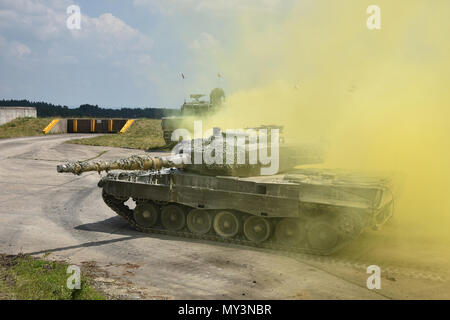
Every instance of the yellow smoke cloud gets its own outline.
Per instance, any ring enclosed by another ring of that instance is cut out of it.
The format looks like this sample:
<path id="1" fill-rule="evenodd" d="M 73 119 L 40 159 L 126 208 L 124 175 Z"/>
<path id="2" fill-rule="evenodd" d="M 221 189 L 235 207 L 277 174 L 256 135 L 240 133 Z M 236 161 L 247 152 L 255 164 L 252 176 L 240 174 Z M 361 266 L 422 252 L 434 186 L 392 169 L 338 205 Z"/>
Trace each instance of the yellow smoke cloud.
<path id="1" fill-rule="evenodd" d="M 450 101 L 449 97 L 450 63 L 450 43 L 448 39 L 450 28 L 450 1 L 387 1 L 346 1 L 301 1 L 285 15 L 274 16 L 267 13 L 239 18 L 240 30 L 236 44 L 217 61 L 225 75 L 228 85 L 239 89 L 227 99 L 226 107 L 208 125 L 235 128 L 265 124 L 284 124 L 287 140 L 326 140 L 330 146 L 327 156 L 326 166 L 356 169 L 400 172 L 404 177 L 402 193 L 397 200 L 397 217 L 400 228 L 426 236 L 447 236 L 450 225 L 450 153 L 449 149 L 450 131 Z M 381 30 L 369 30 L 366 26 L 368 15 L 365 8 L 376 3 L 381 9 Z"/>

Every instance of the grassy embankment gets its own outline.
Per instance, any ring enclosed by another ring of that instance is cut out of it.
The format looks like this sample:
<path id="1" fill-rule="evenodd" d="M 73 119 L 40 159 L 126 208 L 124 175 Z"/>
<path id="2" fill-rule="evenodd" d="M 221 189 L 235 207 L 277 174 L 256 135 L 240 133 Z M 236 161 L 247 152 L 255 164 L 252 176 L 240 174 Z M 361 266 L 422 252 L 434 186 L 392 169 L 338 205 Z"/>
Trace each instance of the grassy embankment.
<path id="1" fill-rule="evenodd" d="M 151 119 L 138 119 L 133 124 L 124 134 L 111 134 L 90 138 L 71 140 L 67 142 L 70 143 L 81 144 L 86 145 L 101 146 L 120 147 L 146 150 L 163 147 L 165 144 L 162 134 L 161 124 L 161 120 Z"/>
<path id="2" fill-rule="evenodd" d="M 0 300 L 9 300 L 13 299 L 26 300 L 103 300 L 107 298 L 91 286 L 91 279 L 82 274 L 81 277 L 81 288 L 72 290 L 68 289 L 66 284 L 68 278 L 71 274 L 66 273 L 68 265 L 62 262 L 48 261 L 41 259 L 37 259 L 24 255 L 10 256 L 4 255 L 0 255 Z"/>
<path id="3" fill-rule="evenodd" d="M 20 137 L 35 136 L 44 135 L 42 131 L 54 118 L 18 118 L 0 126 L 0 138 L 13 138 Z"/>
<path id="4" fill-rule="evenodd" d="M 79 139 L 67 141 L 70 143 L 99 146 L 103 146 L 120 147 L 147 150 L 166 146 L 162 136 L 161 124 L 161 120 L 153 119 L 137 119 L 125 134 L 108 134 L 91 138 Z M 19 118 L 0 126 L 0 138 L 11 138 L 44 135 L 42 131 L 54 118 Z"/>

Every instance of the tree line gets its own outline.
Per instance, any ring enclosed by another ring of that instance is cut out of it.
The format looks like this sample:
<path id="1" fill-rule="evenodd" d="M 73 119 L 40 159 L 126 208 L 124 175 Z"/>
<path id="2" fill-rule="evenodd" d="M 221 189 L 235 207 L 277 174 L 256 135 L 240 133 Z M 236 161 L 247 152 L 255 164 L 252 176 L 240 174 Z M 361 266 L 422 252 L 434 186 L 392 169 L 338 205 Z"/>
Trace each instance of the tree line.
<path id="1" fill-rule="evenodd" d="M 171 116 L 180 115 L 180 109 L 156 108 L 126 108 L 116 109 L 102 108 L 97 105 L 84 104 L 79 106 L 78 108 L 70 108 L 66 106 L 54 105 L 50 103 L 40 102 L 34 102 L 26 100 L 4 100 L 0 100 L 0 106 L 8 106 L 12 107 L 16 106 L 27 107 L 36 107 L 38 117 L 61 117 L 65 118 L 76 117 L 92 117 L 99 118 L 103 117 L 108 118 L 144 118 L 159 119 L 166 116 Z"/>

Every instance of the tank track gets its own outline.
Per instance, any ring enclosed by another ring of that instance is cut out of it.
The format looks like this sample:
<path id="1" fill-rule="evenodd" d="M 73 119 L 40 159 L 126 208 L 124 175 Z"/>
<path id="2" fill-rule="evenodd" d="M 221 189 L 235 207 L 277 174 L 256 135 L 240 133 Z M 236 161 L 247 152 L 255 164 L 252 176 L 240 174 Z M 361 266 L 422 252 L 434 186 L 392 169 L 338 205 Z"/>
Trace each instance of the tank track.
<path id="1" fill-rule="evenodd" d="M 364 272 L 368 265 L 374 264 L 383 265 L 383 270 L 390 275 L 398 275 L 407 276 L 412 278 L 446 282 L 450 281 L 450 275 L 438 273 L 417 269 L 405 269 L 401 267 L 389 265 L 381 261 L 353 261 L 346 258 L 330 257 L 328 256 L 344 247 L 351 240 L 343 241 L 331 250 L 327 251 L 316 250 L 303 246 L 294 246 L 282 245 L 270 239 L 262 243 L 257 243 L 247 240 L 243 236 L 231 238 L 224 238 L 214 234 L 197 235 L 189 231 L 186 227 L 180 231 L 167 230 L 157 226 L 151 228 L 139 226 L 134 219 L 133 212 L 125 203 L 127 200 L 119 199 L 107 193 L 103 189 L 102 196 L 105 204 L 112 209 L 115 213 L 123 218 L 136 230 L 143 233 L 156 234 L 182 238 L 223 243 L 270 250 L 298 260 L 314 263 L 333 265 L 339 265 L 353 268 Z"/>
<path id="2" fill-rule="evenodd" d="M 340 242 L 330 250 L 319 250 L 307 247 L 308 246 L 293 246 L 281 244 L 272 239 L 269 239 L 261 243 L 256 243 L 246 239 L 242 234 L 231 238 L 224 238 L 216 234 L 210 234 L 198 235 L 188 230 L 186 226 L 181 231 L 176 231 L 164 229 L 162 226 L 149 227 L 145 227 L 138 225 L 133 216 L 133 210 L 128 207 L 125 203 L 128 199 L 119 199 L 107 193 L 103 189 L 102 196 L 105 204 L 113 210 L 117 214 L 126 220 L 135 229 L 140 232 L 158 234 L 177 237 L 192 239 L 202 240 L 253 247 L 281 251 L 297 253 L 304 253 L 325 256 L 329 255 L 337 251 L 346 245 L 351 239 L 339 239 Z"/>

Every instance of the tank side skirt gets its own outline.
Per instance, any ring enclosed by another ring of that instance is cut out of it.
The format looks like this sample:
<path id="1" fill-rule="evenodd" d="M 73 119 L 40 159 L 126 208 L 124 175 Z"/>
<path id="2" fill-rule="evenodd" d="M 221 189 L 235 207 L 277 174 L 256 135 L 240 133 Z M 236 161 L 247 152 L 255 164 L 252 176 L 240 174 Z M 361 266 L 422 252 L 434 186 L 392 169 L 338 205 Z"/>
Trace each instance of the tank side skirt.
<path id="1" fill-rule="evenodd" d="M 298 199 L 286 198 L 255 194 L 206 189 L 207 188 L 195 188 L 187 186 L 173 186 L 171 190 L 169 185 L 161 184 L 155 184 L 133 183 L 117 180 L 109 180 L 104 183 L 103 187 L 108 193 L 120 198 L 128 196 L 135 199 L 174 202 L 196 208 L 215 209 L 232 209 L 246 212 L 252 214 L 270 217 L 299 217 L 298 204 Z M 264 208 L 263 212 L 260 208 Z"/>

